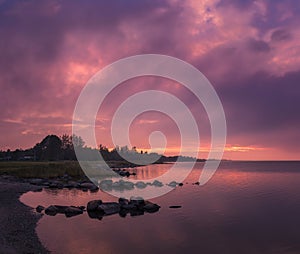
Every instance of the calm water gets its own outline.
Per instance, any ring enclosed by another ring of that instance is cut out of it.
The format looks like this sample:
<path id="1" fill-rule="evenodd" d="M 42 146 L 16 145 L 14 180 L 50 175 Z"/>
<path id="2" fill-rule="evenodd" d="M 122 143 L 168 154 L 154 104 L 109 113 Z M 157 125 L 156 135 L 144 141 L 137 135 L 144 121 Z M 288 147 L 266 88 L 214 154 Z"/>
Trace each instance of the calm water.
<path id="1" fill-rule="evenodd" d="M 53 217 L 45 215 L 39 222 L 36 230 L 43 244 L 54 253 L 247 253 L 300 253 L 300 162 L 224 162 L 213 178 L 205 185 L 201 187 L 190 183 L 197 181 L 203 164 L 197 163 L 195 169 L 184 183 L 189 182 L 163 196 L 152 200 L 161 206 L 160 212 L 141 216 L 121 218 L 117 215 L 105 217 L 101 220 L 90 219 L 86 212 L 82 215 L 70 218 L 60 215 Z M 39 193 L 26 193 L 21 197 L 21 201 L 30 206 L 57 204 L 66 205 L 86 205 L 89 200 L 100 199 L 108 201 L 117 200 L 104 192 L 92 193 L 75 190 L 63 190 L 55 191 L 45 190 Z M 154 165 L 133 170 L 137 172 L 137 179 L 154 177 L 167 171 L 170 165 Z M 170 209 L 169 205 L 182 205 L 181 209 Z"/>

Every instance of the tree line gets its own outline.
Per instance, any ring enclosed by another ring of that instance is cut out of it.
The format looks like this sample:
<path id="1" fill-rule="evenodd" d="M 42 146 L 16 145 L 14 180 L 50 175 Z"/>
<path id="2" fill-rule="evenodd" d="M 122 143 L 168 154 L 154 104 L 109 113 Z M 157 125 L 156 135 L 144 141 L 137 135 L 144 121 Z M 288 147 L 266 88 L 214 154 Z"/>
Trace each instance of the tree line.
<path id="1" fill-rule="evenodd" d="M 100 144 L 98 149 L 94 149 L 86 146 L 84 141 L 80 136 L 64 134 L 60 137 L 56 135 L 48 135 L 39 143 L 38 143 L 33 147 L 25 150 L 21 149 L 17 149 L 13 151 L 9 150 L 4 151 L 0 150 L 0 161 L 50 161 L 73 160 L 77 160 L 75 152 L 75 148 L 80 150 L 84 153 L 87 160 L 94 160 L 99 157 L 99 152 L 105 161 L 125 161 L 127 157 L 131 161 L 135 161 L 142 162 L 139 164 L 149 164 L 148 161 L 156 161 L 156 163 L 171 162 L 175 162 L 178 158 L 182 161 L 190 161 L 195 160 L 195 158 L 180 156 L 169 156 L 169 157 L 155 153 L 149 153 L 142 151 L 138 152 L 135 146 L 130 149 L 126 146 L 121 147 L 117 146 L 111 150 L 105 146 Z M 204 161 L 199 159 L 196 161 Z"/>
<path id="2" fill-rule="evenodd" d="M 9 149 L 5 151 L 0 150 L 0 160 L 5 160 L 20 161 L 24 160 L 39 161 L 47 161 L 70 160 L 76 160 L 76 154 L 75 156 L 74 146 L 84 147 L 85 143 L 82 138 L 75 135 L 64 134 L 60 138 L 56 135 L 48 135 L 39 143 L 38 143 L 33 147 L 25 150 L 21 149 L 17 149 L 13 151 Z"/>

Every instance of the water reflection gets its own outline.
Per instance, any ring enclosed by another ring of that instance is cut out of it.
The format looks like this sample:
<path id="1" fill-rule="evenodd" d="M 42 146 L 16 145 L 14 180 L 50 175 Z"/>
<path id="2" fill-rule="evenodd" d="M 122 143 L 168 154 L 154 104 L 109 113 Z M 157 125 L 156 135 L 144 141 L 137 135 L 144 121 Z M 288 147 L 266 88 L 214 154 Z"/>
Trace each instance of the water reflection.
<path id="1" fill-rule="evenodd" d="M 123 218 L 119 216 L 108 216 L 101 220 L 91 220 L 87 213 L 67 219 L 62 214 L 54 217 L 44 216 L 36 229 L 42 242 L 55 253 L 130 253 L 134 252 L 151 253 L 175 253 L 182 252 L 193 253 L 197 252 L 208 253 L 300 253 L 300 163 L 248 163 L 230 162 L 222 164 L 222 168 L 218 170 L 216 175 L 204 186 L 192 185 L 199 177 L 202 165 L 197 163 L 197 169 L 186 179 L 182 187 L 176 186 L 171 192 L 151 201 L 160 204 L 161 208 L 158 213 Z M 95 193 L 85 192 L 75 190 L 47 190 L 37 193 L 28 193 L 21 196 L 21 201 L 33 207 L 40 204 L 46 206 L 53 204 L 84 206 L 91 200 L 100 199 L 104 201 L 111 201 L 118 202 L 117 199 L 101 191 Z M 181 209 L 169 209 L 174 205 L 180 205 Z M 161 165 L 160 170 L 164 170 L 165 165 Z M 158 167 L 156 164 L 153 171 Z"/>

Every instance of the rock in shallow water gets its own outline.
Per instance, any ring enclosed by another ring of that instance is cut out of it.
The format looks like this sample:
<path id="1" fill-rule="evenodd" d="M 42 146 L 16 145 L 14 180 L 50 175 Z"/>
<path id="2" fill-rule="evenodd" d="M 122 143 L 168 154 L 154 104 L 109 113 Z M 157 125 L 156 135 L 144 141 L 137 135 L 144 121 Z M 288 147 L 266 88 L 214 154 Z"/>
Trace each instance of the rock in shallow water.
<path id="1" fill-rule="evenodd" d="M 169 206 L 169 208 L 181 208 L 183 206 L 177 205 L 172 205 L 174 206 Z"/>
<path id="2" fill-rule="evenodd" d="M 140 181 L 136 183 L 135 186 L 140 189 L 146 188 L 147 186 L 147 184 L 141 181 Z"/>
<path id="3" fill-rule="evenodd" d="M 173 181 L 169 183 L 168 186 L 173 187 L 173 188 L 177 186 L 179 184 L 175 181 Z"/>
<path id="4" fill-rule="evenodd" d="M 128 204 L 129 203 L 128 199 L 124 198 L 119 198 L 119 200 L 118 201 L 121 206 L 124 205 Z"/>
<path id="5" fill-rule="evenodd" d="M 45 214 L 52 216 L 54 216 L 59 213 L 60 214 L 64 214 L 67 216 L 65 217 L 70 217 L 84 213 L 83 212 L 85 207 L 83 206 L 66 206 L 56 205 L 52 205 L 45 209 Z"/>
<path id="6" fill-rule="evenodd" d="M 36 210 L 39 214 L 40 213 L 46 208 L 40 205 L 39 204 L 36 208 Z"/>
<path id="7" fill-rule="evenodd" d="M 79 207 L 69 206 L 71 207 L 67 207 L 64 212 L 66 217 L 71 217 L 82 214 L 83 213 L 83 209 L 82 209 Z"/>
<path id="8" fill-rule="evenodd" d="M 105 202 L 98 206 L 97 211 L 101 212 L 102 213 L 105 215 L 110 215 L 112 214 L 119 213 L 121 206 L 119 203 L 113 202 Z"/>
<path id="9" fill-rule="evenodd" d="M 160 206 L 156 204 L 149 202 L 147 202 L 143 208 L 143 210 L 149 213 L 153 213 L 158 211 L 160 208 Z"/>
<path id="10" fill-rule="evenodd" d="M 130 201 L 124 198 L 119 198 L 119 202 L 102 202 L 102 200 L 93 200 L 87 203 L 87 211 L 90 218 L 102 219 L 102 217 L 112 215 L 118 213 L 122 217 L 126 217 L 127 214 L 130 214 L 132 216 L 136 216 L 143 215 L 144 212 L 151 213 L 157 212 L 160 208 L 160 206 L 156 204 L 150 202 L 138 197 L 131 197 Z M 85 206 L 71 206 L 51 205 L 45 209 L 45 214 L 52 216 L 54 216 L 57 214 L 65 214 L 66 217 L 70 217 L 82 214 L 85 210 Z M 43 206 L 39 206 L 35 209 L 43 209 Z"/>
<path id="11" fill-rule="evenodd" d="M 154 186 L 158 187 L 162 187 L 163 185 L 163 183 L 157 180 L 154 180 L 152 184 Z"/>
<path id="12" fill-rule="evenodd" d="M 93 201 L 89 201 L 87 205 L 87 211 L 97 211 L 98 207 L 98 206 L 102 204 L 102 200 L 91 200 Z"/>
<path id="13" fill-rule="evenodd" d="M 58 209 L 54 206 L 52 205 L 48 207 L 45 209 L 45 214 L 52 216 L 54 216 L 58 213 Z"/>

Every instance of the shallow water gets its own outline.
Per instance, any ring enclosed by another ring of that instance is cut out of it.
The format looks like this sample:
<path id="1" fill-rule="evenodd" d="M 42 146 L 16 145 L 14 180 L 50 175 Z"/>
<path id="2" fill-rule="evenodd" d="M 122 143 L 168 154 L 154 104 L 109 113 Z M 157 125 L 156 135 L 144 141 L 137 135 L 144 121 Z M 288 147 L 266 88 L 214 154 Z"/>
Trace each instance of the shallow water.
<path id="1" fill-rule="evenodd" d="M 189 253 L 300 253 L 300 162 L 223 162 L 220 168 L 211 180 L 204 186 L 192 185 L 199 177 L 203 163 L 197 163 L 192 173 L 184 182 L 184 186 L 176 188 L 167 194 L 151 200 L 161 206 L 160 212 L 139 216 L 122 218 L 117 215 L 105 217 L 101 220 L 89 219 L 87 212 L 82 215 L 70 218 L 60 215 L 53 217 L 45 215 L 39 222 L 36 230 L 40 239 L 45 246 L 54 253 L 180 253 L 184 252 Z M 118 199 L 101 191 L 94 193 L 63 189 L 65 190 L 46 190 L 36 193 L 28 192 L 21 197 L 22 202 L 32 207 L 39 205 L 47 206 L 52 204 L 69 205 L 86 205 L 88 201 L 95 199 L 101 199 L 105 201 L 114 201 Z M 167 171 L 171 165 L 155 165 L 134 169 L 137 173 L 136 179 L 150 179 Z M 169 209 L 170 205 L 182 205 L 180 209 Z"/>

